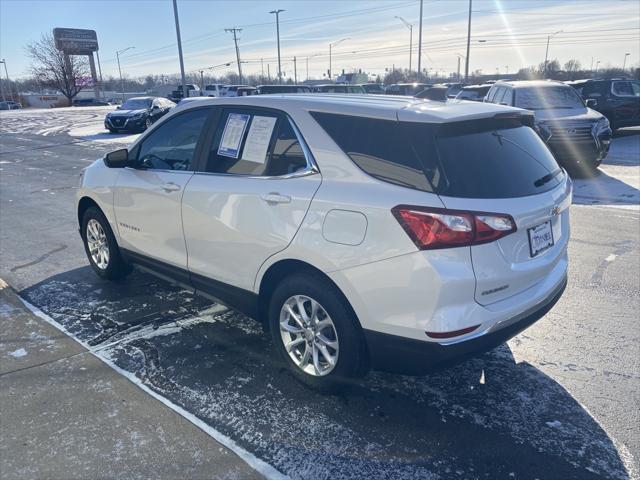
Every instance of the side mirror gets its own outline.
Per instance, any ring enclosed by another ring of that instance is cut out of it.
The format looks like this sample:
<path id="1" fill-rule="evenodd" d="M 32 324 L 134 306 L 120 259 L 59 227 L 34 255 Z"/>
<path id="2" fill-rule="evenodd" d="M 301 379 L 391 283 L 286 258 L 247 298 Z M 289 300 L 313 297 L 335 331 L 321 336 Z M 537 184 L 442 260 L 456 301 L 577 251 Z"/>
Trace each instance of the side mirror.
<path id="1" fill-rule="evenodd" d="M 104 160 L 105 165 L 110 168 L 125 168 L 128 164 L 128 151 L 126 148 L 111 152 L 105 155 Z"/>
<path id="2" fill-rule="evenodd" d="M 593 108 L 597 106 L 598 104 L 597 100 L 592 98 L 586 100 L 586 106 L 589 108 Z"/>
<path id="3" fill-rule="evenodd" d="M 159 108 L 159 106 L 157 105 L 153 105 L 152 110 L 158 110 Z"/>

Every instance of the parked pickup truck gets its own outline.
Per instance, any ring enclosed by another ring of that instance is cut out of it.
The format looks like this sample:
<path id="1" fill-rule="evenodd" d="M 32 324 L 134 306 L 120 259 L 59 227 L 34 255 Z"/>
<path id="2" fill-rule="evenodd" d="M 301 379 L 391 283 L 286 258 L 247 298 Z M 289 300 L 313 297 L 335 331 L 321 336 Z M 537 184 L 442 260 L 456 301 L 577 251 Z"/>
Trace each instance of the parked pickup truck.
<path id="1" fill-rule="evenodd" d="M 183 97 L 183 90 L 182 85 L 178 85 L 177 89 L 171 92 L 168 98 L 176 103 L 180 101 Z M 198 85 L 192 84 L 186 84 L 187 89 L 188 93 L 187 97 L 202 96 L 202 92 Z"/>

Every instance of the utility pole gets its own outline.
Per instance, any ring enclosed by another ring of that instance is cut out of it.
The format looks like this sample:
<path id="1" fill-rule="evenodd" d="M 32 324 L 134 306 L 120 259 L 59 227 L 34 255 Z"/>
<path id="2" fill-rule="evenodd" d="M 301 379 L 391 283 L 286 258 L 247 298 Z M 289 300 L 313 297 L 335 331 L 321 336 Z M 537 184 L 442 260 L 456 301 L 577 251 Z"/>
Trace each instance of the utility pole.
<path id="1" fill-rule="evenodd" d="M 469 0 L 468 21 L 467 44 L 465 63 L 465 84 L 468 80 L 469 70 L 470 48 L 471 23 L 472 15 L 472 0 Z"/>
<path id="2" fill-rule="evenodd" d="M 421 65 L 422 43 L 422 37 L 423 15 L 423 0 L 420 0 L 420 4 L 419 25 L 419 34 L 418 57 L 418 77 L 417 75 L 418 82 L 421 78 Z"/>
<path id="3" fill-rule="evenodd" d="M 623 74 L 626 66 L 626 60 L 629 55 L 630 57 L 630 53 L 625 53 L 622 69 Z M 5 69 L 6 67 L 6 62 L 5 64 Z M 7 78 L 8 80 L 8 75 Z"/>
<path id="4" fill-rule="evenodd" d="M 309 78 L 309 58 L 307 55 L 306 60 L 306 79 L 308 82 Z"/>
<path id="5" fill-rule="evenodd" d="M 461 62 L 459 61 L 461 60 L 460 56 L 457 56 L 457 79 L 459 82 L 461 78 L 460 73 Z"/>
<path id="6" fill-rule="evenodd" d="M 242 84 L 242 74 L 240 56 L 237 40 L 237 32 L 241 32 L 242 30 L 243 29 L 239 28 L 233 27 L 235 28 L 229 28 L 224 30 L 227 32 L 231 32 L 233 35 L 234 40 L 237 59 L 237 63 L 239 76 L 239 83 Z"/>
<path id="7" fill-rule="evenodd" d="M 267 71 L 268 79 L 269 83 L 271 83 L 270 68 L 270 64 L 267 64 Z"/>
<path id="8" fill-rule="evenodd" d="M 278 77 L 280 82 L 282 82 L 281 62 L 280 47 L 279 21 L 279 13 L 286 11 L 282 9 L 277 9 L 279 10 L 275 10 L 268 12 L 271 14 L 275 14 L 276 16 L 277 38 L 277 42 L 278 64 Z"/>
<path id="9" fill-rule="evenodd" d="M 261 81 L 264 81 L 264 65 L 263 58 L 261 58 Z"/>
<path id="10" fill-rule="evenodd" d="M 7 69 L 6 60 L 2 59 L 0 62 L 4 64 L 5 73 L 7 86 L 8 86 L 9 90 L 10 97 L 12 101 L 15 101 L 9 78 Z M 4 93 L 3 95 L 3 101 L 4 99 Z M 19 94 L 18 96 L 18 101 L 19 99 Z"/>
<path id="11" fill-rule="evenodd" d="M 294 82 L 297 86 L 297 69 L 296 56 L 293 57 L 294 67 Z"/>
<path id="12" fill-rule="evenodd" d="M 117 62 L 118 66 L 119 73 L 121 86 L 121 91 L 122 99 L 123 103 L 125 101 L 124 94 L 124 86 L 119 57 L 120 54 L 131 49 L 136 48 L 132 46 L 126 48 L 122 50 L 116 51 Z"/>
<path id="13" fill-rule="evenodd" d="M 398 19 L 409 29 L 410 33 L 410 38 L 409 59 L 409 74 L 411 74 L 412 68 L 412 31 L 413 25 L 409 23 L 403 18 L 399 16 L 394 17 Z"/>
<path id="14" fill-rule="evenodd" d="M 173 0 L 174 17 L 176 29 L 177 41 L 181 74 L 181 79 L 183 91 L 183 98 L 188 98 L 188 90 L 186 84 L 184 66 L 182 47 L 181 40 L 179 21 L 177 4 L 177 0 Z"/>
<path id="15" fill-rule="evenodd" d="M 203 75 L 204 71 L 202 70 L 200 70 L 201 82 L 201 90 L 204 91 L 204 80 Z"/>
<path id="16" fill-rule="evenodd" d="M 562 30 L 561 30 L 547 36 L 547 40 L 545 56 L 544 65 L 544 71 L 543 78 L 547 79 L 548 65 L 548 55 L 550 39 L 554 37 L 556 35 L 562 32 Z"/>

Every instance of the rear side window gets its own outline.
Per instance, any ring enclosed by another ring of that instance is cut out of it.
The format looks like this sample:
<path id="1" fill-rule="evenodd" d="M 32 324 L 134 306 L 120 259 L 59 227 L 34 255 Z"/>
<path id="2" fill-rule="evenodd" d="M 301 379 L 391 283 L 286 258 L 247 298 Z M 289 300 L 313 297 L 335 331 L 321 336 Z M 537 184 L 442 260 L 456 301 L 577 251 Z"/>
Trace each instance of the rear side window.
<path id="1" fill-rule="evenodd" d="M 395 121 L 383 120 L 361 117 L 315 112 L 310 113 L 320 125 L 340 148 L 354 163 L 368 174 L 383 181 L 415 189 L 426 191 L 431 191 L 431 187 L 405 133 L 403 125 Z"/>
<path id="2" fill-rule="evenodd" d="M 277 113 L 238 109 L 224 111 L 215 133 L 205 168 L 205 172 L 228 174 L 260 176 L 281 176 L 297 172 L 307 167 L 307 161 L 301 144 L 288 118 Z"/>
<path id="3" fill-rule="evenodd" d="M 514 128 L 498 128 L 490 130 L 466 132 L 455 128 L 437 134 L 435 140 L 441 170 L 442 178 L 438 185 L 438 193 L 445 196 L 472 198 L 511 198 L 539 194 L 555 188 L 561 182 L 563 175 L 554 158 L 537 134 L 529 127 L 519 126 Z M 427 135 L 414 134 L 417 152 L 429 150 Z"/>

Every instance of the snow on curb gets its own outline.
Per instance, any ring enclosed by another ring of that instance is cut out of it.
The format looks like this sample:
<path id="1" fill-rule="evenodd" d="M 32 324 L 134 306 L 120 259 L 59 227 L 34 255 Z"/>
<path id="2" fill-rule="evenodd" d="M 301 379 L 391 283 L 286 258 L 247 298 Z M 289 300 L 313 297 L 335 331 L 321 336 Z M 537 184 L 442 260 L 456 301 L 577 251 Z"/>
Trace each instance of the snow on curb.
<path id="1" fill-rule="evenodd" d="M 188 411 L 159 394 L 140 381 L 135 375 L 119 367 L 112 361 L 102 356 L 89 345 L 73 335 L 64 327 L 38 308 L 18 295 L 21 301 L 32 313 L 68 336 L 84 347 L 94 356 L 136 385 L 144 391 L 193 424 L 215 440 L 238 455 L 244 461 L 258 472 L 268 479 L 281 480 L 290 478 L 267 463 L 261 460 L 240 446 L 233 440 L 215 429 Z"/>

